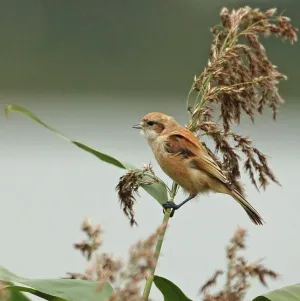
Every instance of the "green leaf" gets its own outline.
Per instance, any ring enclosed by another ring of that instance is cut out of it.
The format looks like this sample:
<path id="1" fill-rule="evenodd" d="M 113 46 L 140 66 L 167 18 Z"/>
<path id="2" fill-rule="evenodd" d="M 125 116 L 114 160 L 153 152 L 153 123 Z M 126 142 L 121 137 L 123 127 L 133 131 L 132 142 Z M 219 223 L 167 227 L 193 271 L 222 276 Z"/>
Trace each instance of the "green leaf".
<path id="1" fill-rule="evenodd" d="M 14 284 L 8 283 L 4 283 L 4 287 L 3 285 L 0 290 L 1 291 L 1 289 L 7 289 L 8 291 L 8 296 L 7 301 L 30 301 L 30 299 L 26 296 L 19 290 L 11 286 Z M 1 292 L 0 293 L 1 296 Z"/>
<path id="2" fill-rule="evenodd" d="M 159 276 L 154 276 L 154 282 L 157 288 L 160 290 L 164 297 L 164 301 L 192 301 L 192 300 L 185 296 L 185 295 L 178 286 L 177 287 L 174 283 L 167 279 Z"/>
<path id="3" fill-rule="evenodd" d="M 27 287 L 18 285 L 11 285 L 13 286 L 8 286 L 8 288 L 10 291 L 10 299 L 7 301 L 26 301 L 30 300 L 21 292 L 25 292 L 30 293 L 36 296 L 46 300 L 57 301 L 66 301 L 66 299 L 64 299 L 46 294 L 32 288 Z"/>
<path id="4" fill-rule="evenodd" d="M 9 301 L 32 301 L 20 291 L 15 289 L 9 289 L 10 293 L 8 300 Z"/>
<path id="5" fill-rule="evenodd" d="M 56 135 L 62 138 L 68 142 L 89 153 L 95 156 L 99 159 L 107 163 L 115 166 L 121 168 L 129 170 L 136 169 L 134 166 L 126 162 L 118 160 L 111 156 L 94 149 L 78 141 L 75 141 L 70 139 L 55 129 L 49 126 L 40 119 L 30 111 L 26 109 L 16 105 L 9 105 L 4 108 L 5 115 L 7 116 L 9 112 L 17 112 L 25 114 L 28 117 L 44 127 L 52 132 Z M 166 184 L 160 179 L 157 181 L 159 182 L 148 185 L 141 185 L 144 190 L 148 193 L 161 204 L 165 203 L 168 199 Z"/>
<path id="6" fill-rule="evenodd" d="M 296 285 L 287 286 L 280 289 L 269 292 L 266 294 L 257 297 L 252 301 L 300 301 L 300 284 L 294 284 Z"/>
<path id="7" fill-rule="evenodd" d="M 28 292 L 35 295 L 48 300 L 55 301 L 76 301 L 91 300 L 103 301 L 113 293 L 113 289 L 107 281 L 101 291 L 97 291 L 98 282 L 96 281 L 83 280 L 67 279 L 39 279 L 33 280 L 17 276 L 6 269 L 0 265 L 0 280 L 4 281 L 13 282 L 6 285 L 11 289 L 17 291 L 21 291 Z"/>

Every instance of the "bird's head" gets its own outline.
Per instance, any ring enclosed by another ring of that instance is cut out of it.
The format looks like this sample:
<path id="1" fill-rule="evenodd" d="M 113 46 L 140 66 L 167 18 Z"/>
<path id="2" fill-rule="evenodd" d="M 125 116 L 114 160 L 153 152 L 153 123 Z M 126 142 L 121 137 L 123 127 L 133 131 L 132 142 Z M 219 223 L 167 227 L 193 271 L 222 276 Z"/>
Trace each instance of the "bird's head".
<path id="1" fill-rule="evenodd" d="M 152 142 L 157 138 L 164 133 L 166 133 L 174 128 L 179 126 L 179 125 L 174 119 L 174 118 L 165 114 L 157 112 L 151 112 L 153 113 L 149 113 L 142 118 L 139 124 L 133 126 L 133 128 L 141 130 L 140 132 L 150 143 Z"/>

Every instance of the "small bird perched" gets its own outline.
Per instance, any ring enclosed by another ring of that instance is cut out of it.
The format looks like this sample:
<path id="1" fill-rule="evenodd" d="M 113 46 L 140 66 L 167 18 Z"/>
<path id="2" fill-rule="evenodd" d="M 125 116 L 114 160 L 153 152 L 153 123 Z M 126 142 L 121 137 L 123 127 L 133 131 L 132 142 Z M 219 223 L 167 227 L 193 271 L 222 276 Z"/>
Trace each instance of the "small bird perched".
<path id="1" fill-rule="evenodd" d="M 155 112 L 147 114 L 143 117 L 138 125 L 132 127 L 141 130 L 141 134 L 144 135 L 148 142 L 158 163 L 162 169 L 169 177 L 183 188 L 190 196 L 178 205 L 173 202 L 167 202 L 163 204 L 164 209 L 172 208 L 172 214 L 183 205 L 200 194 L 210 192 L 216 192 L 231 195 L 244 209 L 253 223 L 263 225 L 263 219 L 259 214 L 248 202 L 242 194 L 233 187 L 222 170 L 209 154 L 205 148 L 194 134 L 176 122 L 174 118 L 162 113 Z"/>

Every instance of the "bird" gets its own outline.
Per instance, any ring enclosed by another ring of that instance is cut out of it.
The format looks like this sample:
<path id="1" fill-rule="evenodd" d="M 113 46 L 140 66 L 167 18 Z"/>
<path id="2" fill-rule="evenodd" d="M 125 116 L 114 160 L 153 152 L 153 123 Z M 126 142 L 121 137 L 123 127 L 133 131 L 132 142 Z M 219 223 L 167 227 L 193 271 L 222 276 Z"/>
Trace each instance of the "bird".
<path id="1" fill-rule="evenodd" d="M 132 126 L 134 129 L 138 129 L 146 139 L 151 148 L 155 158 L 162 170 L 189 195 L 186 199 L 179 204 L 173 202 L 167 201 L 162 205 L 165 210 L 171 208 L 171 217 L 173 213 L 198 195 L 213 192 L 225 194 L 232 196 L 243 208 L 253 223 L 257 225 L 261 225 L 265 222 L 262 217 L 246 199 L 243 193 L 233 187 L 227 177 L 226 174 L 209 154 L 206 149 L 194 133 L 182 126 L 171 116 L 158 112 L 151 112 L 142 117 L 139 124 Z"/>

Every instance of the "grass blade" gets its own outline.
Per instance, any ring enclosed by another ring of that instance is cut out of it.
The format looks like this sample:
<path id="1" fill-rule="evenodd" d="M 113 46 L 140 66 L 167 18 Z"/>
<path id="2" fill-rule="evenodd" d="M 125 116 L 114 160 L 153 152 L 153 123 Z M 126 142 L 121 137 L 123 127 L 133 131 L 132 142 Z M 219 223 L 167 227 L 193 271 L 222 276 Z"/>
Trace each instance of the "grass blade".
<path id="1" fill-rule="evenodd" d="M 103 153 L 84 144 L 78 141 L 72 140 L 67 137 L 52 127 L 48 125 L 30 111 L 24 108 L 17 105 L 9 104 L 4 109 L 5 115 L 8 116 L 9 112 L 17 112 L 25 114 L 28 117 L 52 132 L 56 135 L 62 138 L 68 142 L 89 153 L 95 156 L 102 161 L 120 168 L 129 170 L 132 169 L 137 169 L 129 163 L 119 160 L 107 154 Z M 160 179 L 157 180 L 159 182 L 148 185 L 141 185 L 144 190 L 148 193 L 161 204 L 165 203 L 168 199 L 167 189 L 166 188 L 166 184 Z"/>

